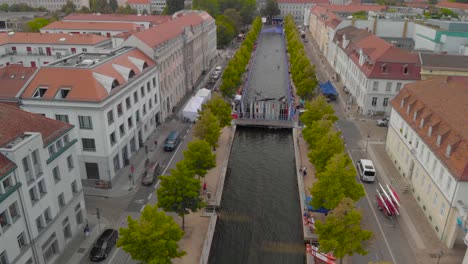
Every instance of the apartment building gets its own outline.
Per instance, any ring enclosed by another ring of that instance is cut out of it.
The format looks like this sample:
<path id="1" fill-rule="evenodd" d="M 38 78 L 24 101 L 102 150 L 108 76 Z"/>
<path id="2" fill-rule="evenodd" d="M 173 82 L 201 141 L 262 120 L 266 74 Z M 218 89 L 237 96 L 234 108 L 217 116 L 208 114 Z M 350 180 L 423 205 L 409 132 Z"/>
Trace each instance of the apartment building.
<path id="1" fill-rule="evenodd" d="M 23 111 L 17 108 L 1 103 L 0 108 L 0 258 L 0 263 L 36 263 L 40 264 L 53 263 L 63 250 L 76 235 L 81 235 L 83 225 L 86 218 L 86 213 L 78 164 L 78 151 L 76 130 L 72 125 Z"/>
<path id="2" fill-rule="evenodd" d="M 122 33 L 127 32 L 139 31 L 142 27 L 138 25 L 133 23 L 114 22 L 116 23 L 90 22 L 73 22 L 55 21 L 40 29 L 40 33 L 56 33 L 79 34 L 92 34 L 109 37 Z"/>
<path id="3" fill-rule="evenodd" d="M 56 60 L 66 56 L 82 52 L 95 52 L 104 48 L 111 47 L 112 44 L 110 39 L 104 36 L 100 36 L 92 34 L 85 35 L 58 33 L 34 33 L 11 32 L 7 33 L 0 33 L 0 67 L 15 63 L 19 63 L 27 67 L 37 67 L 48 64 Z"/>
<path id="4" fill-rule="evenodd" d="M 172 113 L 173 109 L 181 100 L 186 94 L 192 92 L 195 85 L 204 72 L 208 70 L 216 55 L 216 28 L 215 21 L 206 11 L 183 10 L 174 14 L 171 20 L 157 27 L 155 27 L 132 34 L 123 44 L 125 46 L 133 46 L 137 47 L 149 57 L 153 58 L 159 66 L 160 81 L 161 89 L 161 108 L 162 120 L 164 120 Z"/>
<path id="5" fill-rule="evenodd" d="M 421 79 L 420 73 L 421 69 L 418 54 L 412 53 L 406 50 L 395 47 L 389 43 L 365 30 L 352 27 L 347 27 L 337 31 L 334 40 L 329 46 L 331 57 L 331 64 L 346 87 L 350 92 L 352 96 L 352 100 L 358 105 L 359 112 L 365 115 L 369 115 L 382 114 L 389 115 L 391 108 L 389 103 L 398 92 L 402 89 L 404 85 Z"/>
<path id="6" fill-rule="evenodd" d="M 43 7 L 50 11 L 54 11 L 59 10 L 68 2 L 66 1 L 72 1 L 79 10 L 83 7 L 90 7 L 90 1 L 88 0 L 0 0 L 0 4 L 6 4 L 10 5 L 17 4 L 26 4 L 29 6 L 36 8 Z"/>
<path id="7" fill-rule="evenodd" d="M 468 224 L 468 211 L 466 205 L 468 205 L 468 131 L 465 126 L 468 122 L 467 110 L 468 94 L 468 77 L 437 77 L 430 79 L 407 84 L 391 103 L 392 108 L 386 144 L 386 151 L 402 175 L 412 183 L 412 192 L 438 237 L 450 248 L 457 244 L 463 244 Z M 466 256 L 463 264 L 468 260 Z"/>
<path id="8" fill-rule="evenodd" d="M 42 67 L 37 72 L 20 93 L 21 103 L 21 108 L 29 112 L 39 114 L 71 124 L 76 126 L 79 149 L 77 165 L 80 169 L 83 183 L 87 186 L 97 186 L 110 189 L 117 176 L 125 177 L 129 175 L 119 175 L 120 168 L 131 164 L 132 157 L 138 149 L 144 147 L 144 143 L 154 130 L 157 124 L 161 122 L 159 80 L 156 64 L 152 59 L 136 48 L 130 47 L 125 47 L 106 53 L 82 53 L 73 55 Z"/>
<path id="9" fill-rule="evenodd" d="M 30 67 L 25 67 L 20 64 L 11 64 L 11 65 L 0 68 L 0 103 L 6 103 L 12 106 L 19 106 L 19 101 L 18 94 L 22 88 L 36 72 L 38 68 Z"/>
<path id="10" fill-rule="evenodd" d="M 92 14 L 87 14 L 73 13 L 63 18 L 62 21 L 67 22 L 89 22 L 112 23 L 132 23 L 140 26 L 145 29 L 162 24 L 170 20 L 171 18 L 170 16 L 154 15 L 144 15 L 122 14 L 102 14 L 98 13 Z"/>
<path id="11" fill-rule="evenodd" d="M 137 10 L 138 14 L 143 14 L 145 11 L 146 13 L 147 14 L 151 14 L 153 10 L 152 9 L 152 1 L 150 0 L 127 0 L 126 3 L 126 5 L 128 5 L 133 9 Z"/>
<path id="12" fill-rule="evenodd" d="M 280 16 L 284 17 L 288 15 L 292 15 L 294 19 L 297 24 L 303 24 L 305 12 L 306 10 L 310 10 L 313 6 L 323 4 L 327 4 L 330 2 L 327 0 L 278 0 L 278 7 L 280 11 Z"/>

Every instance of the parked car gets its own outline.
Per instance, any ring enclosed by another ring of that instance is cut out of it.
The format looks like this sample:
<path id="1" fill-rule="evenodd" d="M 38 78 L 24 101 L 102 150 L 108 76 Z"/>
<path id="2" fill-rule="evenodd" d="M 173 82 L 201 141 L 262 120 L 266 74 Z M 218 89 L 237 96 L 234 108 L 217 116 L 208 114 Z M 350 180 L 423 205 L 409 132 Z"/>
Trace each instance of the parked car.
<path id="1" fill-rule="evenodd" d="M 97 240 L 93 246 L 90 253 L 90 260 L 93 261 L 101 261 L 107 258 L 108 255 L 117 242 L 118 236 L 118 231 L 113 229 L 106 229 Z"/>
<path id="2" fill-rule="evenodd" d="M 143 186 L 152 186 L 156 181 L 161 171 L 161 167 L 159 163 L 157 162 L 153 162 L 149 163 L 144 173 L 143 174 L 141 182 Z"/>
<path id="3" fill-rule="evenodd" d="M 216 80 L 219 78 L 219 74 L 215 73 L 213 73 L 212 77 L 215 81 Z"/>
<path id="4" fill-rule="evenodd" d="M 181 140 L 179 132 L 175 131 L 171 131 L 167 137 L 164 143 L 164 150 L 167 151 L 174 151 L 177 147 Z"/>
<path id="5" fill-rule="evenodd" d="M 387 127 L 389 122 L 389 118 L 387 117 L 377 120 L 377 125 L 383 127 Z"/>

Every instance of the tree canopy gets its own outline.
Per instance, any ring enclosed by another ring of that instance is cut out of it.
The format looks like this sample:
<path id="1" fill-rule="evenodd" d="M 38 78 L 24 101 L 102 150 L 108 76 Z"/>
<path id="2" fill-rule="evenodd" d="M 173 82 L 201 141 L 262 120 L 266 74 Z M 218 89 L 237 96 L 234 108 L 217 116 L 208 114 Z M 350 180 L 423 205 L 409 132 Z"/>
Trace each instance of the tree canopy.
<path id="1" fill-rule="evenodd" d="M 338 154 L 344 151 L 344 143 L 341 137 L 341 132 L 336 132 L 331 130 L 319 140 L 313 149 L 310 150 L 308 156 L 310 160 L 314 165 L 317 172 L 322 172 L 330 159 L 333 155 Z"/>
<path id="2" fill-rule="evenodd" d="M 221 131 L 221 127 L 219 126 L 219 122 L 215 115 L 211 111 L 210 109 L 204 109 L 201 113 L 197 122 L 194 127 L 194 136 L 198 138 L 206 141 L 211 147 L 215 148 L 218 146 L 217 142 L 219 138 Z"/>
<path id="3" fill-rule="evenodd" d="M 61 11 L 62 12 L 63 12 L 68 15 L 69 14 L 75 12 L 77 9 L 75 4 L 70 0 L 68 0 L 65 5 L 62 6 Z"/>
<path id="4" fill-rule="evenodd" d="M 27 25 L 28 31 L 33 32 L 39 32 L 41 28 L 51 23 L 52 21 L 46 18 L 38 17 L 40 18 L 36 18 L 27 22 Z"/>
<path id="5" fill-rule="evenodd" d="M 280 13 L 280 11 L 277 0 L 267 0 L 265 6 L 261 11 L 262 16 L 268 17 L 267 18 L 267 22 L 270 23 L 271 23 L 273 17 L 279 15 Z"/>
<path id="6" fill-rule="evenodd" d="M 189 143 L 186 151 L 184 151 L 184 160 L 188 168 L 194 171 L 196 175 L 203 178 L 206 174 L 208 170 L 216 166 L 216 155 L 211 152 L 211 147 L 206 141 L 202 140 L 195 140 Z"/>
<path id="7" fill-rule="evenodd" d="M 344 198 L 336 208 L 332 210 L 326 218 L 325 223 L 319 220 L 315 224 L 318 236 L 318 241 L 320 245 L 319 250 L 326 253 L 333 252 L 334 256 L 341 259 L 346 255 L 351 256 L 355 254 L 365 255 L 368 253 L 365 249 L 363 243 L 372 238 L 372 233 L 373 232 L 361 229 L 361 223 L 362 217 L 361 212 L 355 209 L 354 202 L 348 198 Z"/>
<path id="8" fill-rule="evenodd" d="M 329 104 L 323 96 L 319 96 L 311 101 L 306 103 L 305 108 L 306 111 L 301 115 L 301 121 L 308 126 L 312 124 L 314 121 L 323 120 L 321 119 L 328 120 L 334 122 L 338 119 L 334 113 L 333 107 Z"/>
<path id="9" fill-rule="evenodd" d="M 164 210 L 170 212 L 175 212 L 178 216 L 182 217 L 182 227 L 184 230 L 185 224 L 185 216 L 191 212 L 195 212 L 202 208 L 204 204 L 200 196 L 201 183 L 199 179 L 194 178 L 195 171 L 190 168 L 184 160 L 183 160 L 176 164 L 176 168 L 171 170 L 171 176 L 161 176 L 159 177 L 161 185 L 157 191 L 158 199 L 158 206 Z"/>
<path id="10" fill-rule="evenodd" d="M 219 94 L 215 93 L 210 101 L 207 102 L 204 106 L 205 108 L 210 110 L 217 118 L 219 122 L 219 125 L 221 128 L 230 125 L 232 120 L 232 115 L 231 117 L 232 110 L 230 104 L 223 99 Z"/>
<path id="11" fill-rule="evenodd" d="M 171 15 L 178 11 L 183 10 L 185 6 L 184 5 L 184 0 L 167 0 L 166 2 L 166 6 L 163 12 L 163 15 Z"/>
<path id="12" fill-rule="evenodd" d="M 143 264 L 161 263 L 170 264 L 172 259 L 184 256 L 185 252 L 179 249 L 178 242 L 183 237 L 184 233 L 171 217 L 166 215 L 163 211 L 159 211 L 157 207 L 147 204 L 144 209 L 139 219 L 134 219 L 129 215 L 127 219 L 128 223 L 128 228 L 119 228 L 119 238 L 117 242 L 117 247 L 119 247 L 131 255 L 133 260 L 139 261 Z"/>

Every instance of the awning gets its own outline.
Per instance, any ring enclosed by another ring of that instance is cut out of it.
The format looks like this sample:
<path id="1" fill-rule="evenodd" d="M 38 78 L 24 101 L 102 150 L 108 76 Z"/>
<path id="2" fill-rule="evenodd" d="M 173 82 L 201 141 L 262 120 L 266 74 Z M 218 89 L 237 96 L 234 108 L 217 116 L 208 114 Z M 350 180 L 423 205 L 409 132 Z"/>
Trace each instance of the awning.
<path id="1" fill-rule="evenodd" d="M 338 93 L 335 88 L 330 81 L 325 82 L 327 83 L 320 83 L 319 85 L 323 95 L 333 95 L 337 96 L 338 94 Z"/>
<path id="2" fill-rule="evenodd" d="M 310 204 L 312 200 L 312 197 L 307 195 L 305 200 L 306 206 L 308 211 L 315 212 L 319 213 L 328 214 L 329 210 L 323 207 L 317 208 L 318 209 L 313 208 Z"/>

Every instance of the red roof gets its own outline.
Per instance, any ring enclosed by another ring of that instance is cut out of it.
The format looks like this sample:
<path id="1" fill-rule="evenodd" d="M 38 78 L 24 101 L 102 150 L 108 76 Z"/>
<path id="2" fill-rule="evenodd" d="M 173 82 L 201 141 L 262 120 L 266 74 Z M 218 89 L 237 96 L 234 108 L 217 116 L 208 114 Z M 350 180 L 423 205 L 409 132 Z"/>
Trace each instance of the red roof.
<path id="1" fill-rule="evenodd" d="M 24 67 L 21 65 L 13 64 L 5 67 L 0 68 L 0 100 L 16 100 L 16 96 L 34 73 L 35 73 L 37 68 L 33 67 Z"/>
<path id="2" fill-rule="evenodd" d="M 151 4 L 151 0 L 127 0 L 126 3 L 127 4 L 131 5 L 134 4 Z"/>
<path id="3" fill-rule="evenodd" d="M 370 5 L 360 4 L 349 4 L 347 5 L 320 5 L 324 8 L 330 11 L 335 12 L 354 13 L 360 11 L 377 11 L 375 12 L 381 11 L 386 9 L 386 6 L 380 5 L 376 5 L 368 4 Z"/>
<path id="4" fill-rule="evenodd" d="M 79 30 L 100 30 L 121 31 L 129 31 L 136 30 L 139 26 L 133 23 L 116 22 L 112 23 L 92 22 L 86 22 L 64 21 L 56 21 L 40 29 L 43 30 L 57 30 L 64 29 L 68 30 L 72 29 Z"/>
<path id="5" fill-rule="evenodd" d="M 445 1 L 443 2 L 438 2 L 440 3 L 436 4 L 436 7 L 443 8 L 454 9 L 458 9 L 467 11 L 468 9 L 468 4 L 463 3 L 451 2 Z"/>
<path id="6" fill-rule="evenodd" d="M 139 50 L 134 48 L 115 56 L 93 67 L 58 66 L 54 64 L 41 67 L 22 93 L 21 98 L 40 100 L 65 100 L 76 101 L 99 102 L 107 98 L 109 95 L 118 91 L 127 83 L 122 74 L 118 72 L 115 66 L 128 68 L 133 70 L 136 76 L 142 73 L 141 69 L 134 63 L 135 59 L 145 62 L 149 68 L 156 66 L 154 61 Z M 120 84 L 109 92 L 107 87 L 103 86 L 96 74 L 104 76 L 111 80 L 115 80 Z M 70 91 L 65 99 L 54 99 L 61 88 L 70 88 Z M 44 87 L 48 89 L 41 98 L 34 98 L 33 95 L 39 87 Z"/>
<path id="7" fill-rule="evenodd" d="M 16 168 L 16 164 L 14 163 L 5 156 L 4 155 L 0 153 L 0 179 L 7 173 L 11 170 L 15 168 Z"/>
<path id="8" fill-rule="evenodd" d="M 44 145 L 47 145 L 54 140 L 73 127 L 73 126 L 67 123 L 55 120 L 36 114 L 24 111 L 23 110 L 0 103 L 0 145 L 1 147 L 27 132 L 37 132 L 41 133 L 43 139 Z"/>
<path id="9" fill-rule="evenodd" d="M 327 4 L 330 2 L 327 0 L 279 0 L 277 1 L 280 5 L 282 3 L 299 4 Z"/>
<path id="10" fill-rule="evenodd" d="M 185 27 L 197 26 L 207 20 L 211 20 L 213 19 L 208 13 L 203 11 L 204 12 L 191 12 L 186 14 L 182 14 L 172 20 L 167 22 L 160 26 L 147 29 L 133 34 L 133 36 L 139 39 L 143 42 L 150 47 L 154 48 L 158 46 L 158 45 L 176 37 L 183 33 Z"/>
<path id="11" fill-rule="evenodd" d="M 327 9 L 327 6 L 317 5 L 318 6 L 314 6 L 311 10 L 311 15 L 314 15 L 316 18 L 327 26 L 329 26 L 334 29 L 337 27 L 342 20 L 334 13 L 331 10 Z"/>
<path id="12" fill-rule="evenodd" d="M 0 33 L 0 45 L 9 44 L 44 44 L 67 45 L 73 44 L 76 45 L 92 45 L 100 43 L 110 39 L 106 37 L 93 34 L 79 34 L 57 33 L 33 33 L 13 32 L 8 33 Z"/>
<path id="13" fill-rule="evenodd" d="M 170 20 L 171 18 L 170 16 L 154 15 L 144 15 L 122 14 L 84 14 L 74 13 L 67 16 L 62 19 L 64 21 L 102 21 L 100 22 L 107 21 L 116 21 L 132 23 L 137 22 L 149 22 L 153 25 L 158 25 Z"/>

